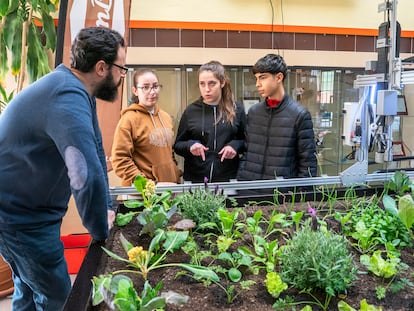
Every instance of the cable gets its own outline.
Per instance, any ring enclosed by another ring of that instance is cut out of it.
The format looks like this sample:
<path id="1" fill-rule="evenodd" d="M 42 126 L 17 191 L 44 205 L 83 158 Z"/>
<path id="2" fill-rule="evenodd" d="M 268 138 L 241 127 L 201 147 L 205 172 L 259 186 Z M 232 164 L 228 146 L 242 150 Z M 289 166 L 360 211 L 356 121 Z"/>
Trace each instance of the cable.
<path id="1" fill-rule="evenodd" d="M 269 1 L 271 8 L 272 15 L 271 20 L 271 45 L 273 50 L 274 38 L 274 9 L 272 0 L 269 0 Z"/>

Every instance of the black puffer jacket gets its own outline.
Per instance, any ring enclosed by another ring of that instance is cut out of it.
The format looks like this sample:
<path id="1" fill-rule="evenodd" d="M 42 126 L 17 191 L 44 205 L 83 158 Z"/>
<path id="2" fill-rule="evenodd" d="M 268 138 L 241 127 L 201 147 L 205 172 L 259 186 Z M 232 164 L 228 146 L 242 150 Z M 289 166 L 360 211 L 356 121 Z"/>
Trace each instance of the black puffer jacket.
<path id="1" fill-rule="evenodd" d="M 241 163 L 237 179 L 240 180 L 253 180 L 274 179 L 278 177 L 290 178 L 316 176 L 317 172 L 317 168 L 316 151 L 312 119 L 310 113 L 301 105 L 286 94 L 281 103 L 276 108 L 269 108 L 264 101 L 254 105 L 249 109 L 247 119 L 247 149 L 245 157 Z"/>
<path id="2" fill-rule="evenodd" d="M 217 124 L 216 121 L 218 114 L 218 107 L 203 103 L 202 98 L 188 106 L 184 112 L 181 118 L 174 147 L 174 151 L 179 155 L 184 157 L 184 170 L 183 177 L 185 181 L 198 182 L 203 182 L 205 177 L 211 182 L 227 181 L 236 178 L 239 164 L 239 159 L 244 150 L 245 142 L 245 136 L 246 116 L 244 106 L 240 104 L 236 104 L 236 116 L 233 125 L 229 124 L 223 117 Z M 203 162 L 200 156 L 193 156 L 190 151 L 190 147 L 198 142 L 209 148 L 206 154 L 206 160 Z M 226 159 L 222 162 L 220 161 L 221 157 L 218 153 L 226 145 L 231 146 L 239 155 L 232 159 Z"/>

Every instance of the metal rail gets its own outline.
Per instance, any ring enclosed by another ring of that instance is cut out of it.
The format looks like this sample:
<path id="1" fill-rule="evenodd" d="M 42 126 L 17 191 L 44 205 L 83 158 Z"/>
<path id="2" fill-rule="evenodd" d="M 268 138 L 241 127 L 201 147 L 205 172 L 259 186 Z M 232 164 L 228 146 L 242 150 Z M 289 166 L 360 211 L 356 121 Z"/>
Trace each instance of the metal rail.
<path id="1" fill-rule="evenodd" d="M 161 193 L 164 191 L 169 190 L 175 193 L 179 193 L 191 190 L 192 189 L 208 187 L 212 191 L 216 189 L 223 189 L 225 193 L 233 193 L 238 190 L 276 189 L 277 188 L 289 188 L 307 186 L 322 186 L 335 185 L 343 187 L 344 186 L 348 187 L 348 184 L 344 184 L 342 176 L 323 176 L 319 177 L 266 180 L 242 181 L 235 181 L 215 183 L 209 183 L 205 184 L 201 183 L 187 183 L 167 186 L 161 185 L 156 187 L 156 192 Z M 383 183 L 391 179 L 394 174 L 394 171 L 383 173 L 376 173 L 368 174 L 364 177 L 367 184 L 371 182 L 379 182 Z M 111 187 L 110 192 L 111 196 L 115 197 L 119 195 L 138 195 L 137 190 L 133 187 Z M 411 179 L 414 179 L 414 171 L 404 171 Z M 362 184 L 357 184 L 354 186 L 358 186 Z"/>

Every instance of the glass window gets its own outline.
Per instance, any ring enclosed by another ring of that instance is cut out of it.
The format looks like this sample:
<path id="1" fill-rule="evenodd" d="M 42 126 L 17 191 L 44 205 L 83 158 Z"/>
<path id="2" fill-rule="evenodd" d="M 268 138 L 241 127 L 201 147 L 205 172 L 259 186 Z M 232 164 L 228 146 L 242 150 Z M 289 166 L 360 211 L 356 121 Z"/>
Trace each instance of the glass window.
<path id="1" fill-rule="evenodd" d="M 285 79 L 285 88 L 289 95 L 306 107 L 311 114 L 314 122 L 315 139 L 317 146 L 319 165 L 319 174 L 336 175 L 356 162 L 346 157 L 353 151 L 350 146 L 344 146 L 342 142 L 343 122 L 343 102 L 358 102 L 359 98 L 358 90 L 353 85 L 357 75 L 364 74 L 364 69 L 325 68 L 299 68 L 291 67 Z M 151 67 L 157 70 L 163 89 L 161 93 L 159 102 L 162 108 L 170 113 L 173 117 L 177 127 L 181 115 L 186 106 L 196 100 L 200 95 L 198 84 L 198 65 L 181 67 L 167 66 Z M 243 66 L 227 66 L 227 70 L 236 100 L 244 104 L 247 112 L 252 105 L 260 101 L 260 95 L 257 90 L 255 78 L 251 71 L 251 67 Z M 382 168 L 383 165 L 369 165 L 369 172 Z M 129 79 L 133 76 L 128 74 Z"/>

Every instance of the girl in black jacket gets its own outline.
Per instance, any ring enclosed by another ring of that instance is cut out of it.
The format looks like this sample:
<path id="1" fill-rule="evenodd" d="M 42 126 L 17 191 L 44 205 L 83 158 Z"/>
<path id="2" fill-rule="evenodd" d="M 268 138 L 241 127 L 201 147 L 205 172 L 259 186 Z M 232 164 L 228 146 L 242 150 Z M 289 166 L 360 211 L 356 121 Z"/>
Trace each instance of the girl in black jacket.
<path id="1" fill-rule="evenodd" d="M 240 155 L 244 152 L 246 116 L 244 106 L 235 102 L 228 77 L 222 64 L 216 61 L 210 61 L 199 68 L 199 86 L 201 97 L 186 108 L 181 118 L 174 147 L 174 151 L 179 155 L 184 157 L 184 180 L 198 183 L 227 181 L 236 178 Z"/>

